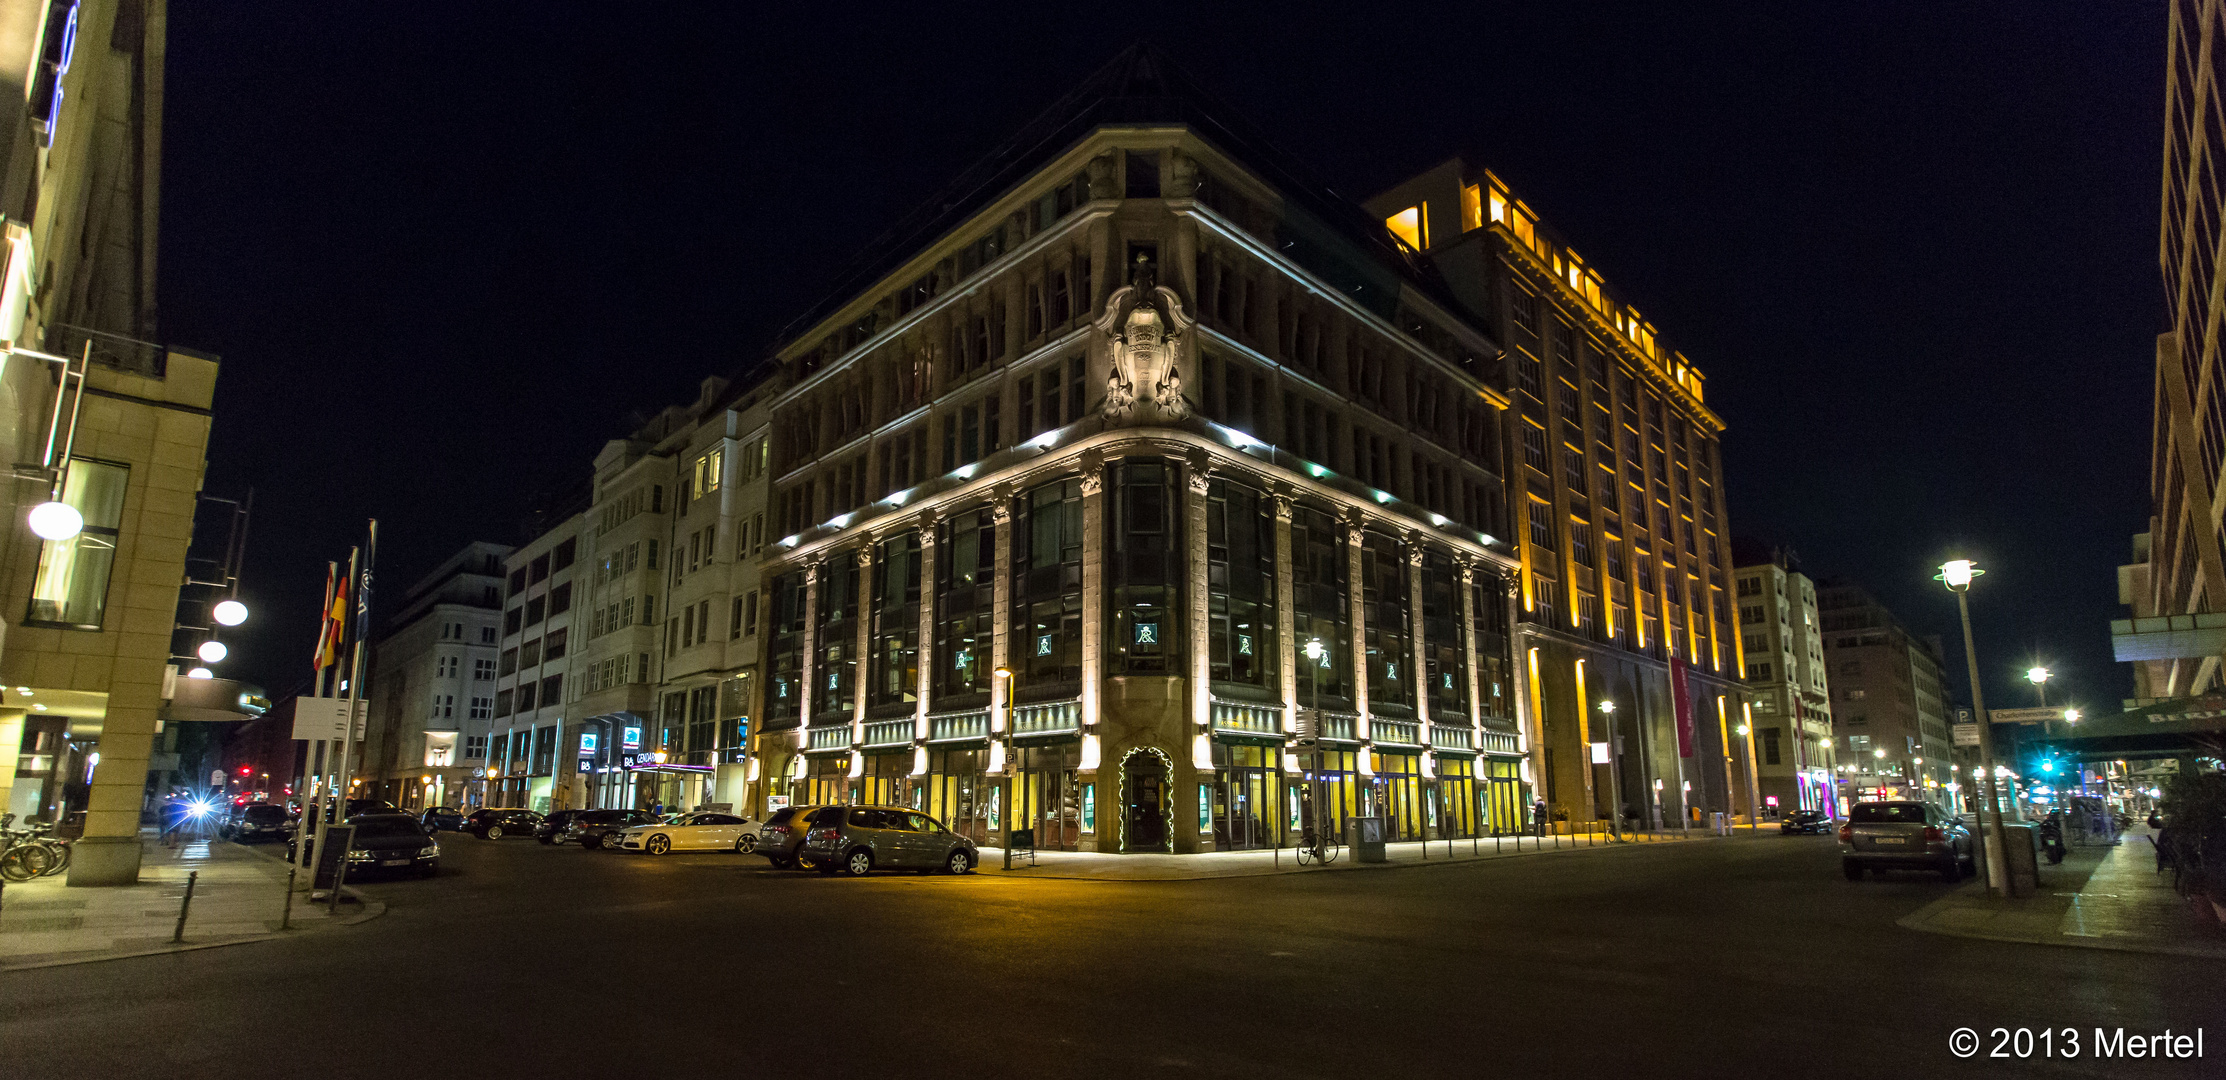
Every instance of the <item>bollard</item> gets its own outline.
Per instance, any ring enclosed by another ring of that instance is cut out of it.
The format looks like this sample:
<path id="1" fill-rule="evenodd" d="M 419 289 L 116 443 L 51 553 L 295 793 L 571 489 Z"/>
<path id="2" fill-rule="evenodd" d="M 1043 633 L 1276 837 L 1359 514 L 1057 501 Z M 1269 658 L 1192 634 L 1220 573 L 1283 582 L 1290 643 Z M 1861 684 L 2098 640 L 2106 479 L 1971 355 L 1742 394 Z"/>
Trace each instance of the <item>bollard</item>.
<path id="1" fill-rule="evenodd" d="M 197 881 L 198 871 L 189 871 L 188 879 L 172 941 L 174 943 L 182 943 L 184 930 L 186 925 L 191 902 Z"/>
<path id="2" fill-rule="evenodd" d="M 282 913 L 281 930 L 290 929 L 290 918 L 292 899 L 298 869 L 290 864 L 287 882 L 285 903 Z"/>

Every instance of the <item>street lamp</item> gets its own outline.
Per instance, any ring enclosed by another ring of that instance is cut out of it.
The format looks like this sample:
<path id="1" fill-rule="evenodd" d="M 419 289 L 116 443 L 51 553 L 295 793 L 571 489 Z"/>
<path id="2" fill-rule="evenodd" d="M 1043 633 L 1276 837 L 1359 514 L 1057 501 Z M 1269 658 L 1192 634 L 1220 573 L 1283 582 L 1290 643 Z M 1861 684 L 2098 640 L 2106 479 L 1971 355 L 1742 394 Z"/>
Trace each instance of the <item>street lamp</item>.
<path id="1" fill-rule="evenodd" d="M 1751 829 L 1759 829 L 1759 817 L 1760 803 L 1758 774 L 1751 736 L 1752 728 L 1750 724 L 1742 723 L 1736 727 L 1735 732 L 1741 739 L 1742 754 L 1745 760 L 1748 775 L 1749 819 Z"/>
<path id="2" fill-rule="evenodd" d="M 1002 838 L 1004 870 L 1012 869 L 1012 846 L 1016 817 L 1013 799 L 1014 783 L 1010 749 L 1005 754 L 1003 786 L 1001 797 L 1000 827 L 1005 834 Z M 1009 667 L 1000 666 L 993 669 L 993 677 L 1003 681 L 1004 738 L 1008 746 L 1012 735 L 1012 697 L 1015 674 Z"/>
<path id="3" fill-rule="evenodd" d="M 1959 559 L 1941 564 L 1938 579 L 1957 596 L 1975 713 L 1978 724 L 1984 785 L 1981 813 L 1985 839 L 1986 865 L 1989 891 L 1998 896 L 2007 897 L 2006 843 L 2001 821 L 1989 718 L 1985 706 L 1969 613 L 1967 594 L 1974 578 L 1984 573 L 1971 560 Z"/>
<path id="4" fill-rule="evenodd" d="M 1322 770 L 1323 766 L 1322 729 L 1318 700 L 1318 673 L 1327 652 L 1326 646 L 1319 637 L 1310 637 L 1302 650 L 1309 661 L 1309 706 L 1312 712 L 1313 760 L 1312 776 L 1309 781 L 1309 805 L 1302 831 L 1314 833 L 1312 847 L 1318 849 L 1325 845 L 1324 828 L 1319 816 L 1323 813 L 1324 798 Z"/>
<path id="5" fill-rule="evenodd" d="M 1616 735 L 1612 721 L 1617 705 L 1613 700 L 1602 700 L 1597 707 L 1608 720 L 1606 734 L 1608 751 L 1607 756 L 1611 785 L 1611 822 L 1614 833 L 1620 840 L 1624 816 L 1622 811 L 1623 805 L 1620 794 L 1620 777 L 1615 751 Z"/>

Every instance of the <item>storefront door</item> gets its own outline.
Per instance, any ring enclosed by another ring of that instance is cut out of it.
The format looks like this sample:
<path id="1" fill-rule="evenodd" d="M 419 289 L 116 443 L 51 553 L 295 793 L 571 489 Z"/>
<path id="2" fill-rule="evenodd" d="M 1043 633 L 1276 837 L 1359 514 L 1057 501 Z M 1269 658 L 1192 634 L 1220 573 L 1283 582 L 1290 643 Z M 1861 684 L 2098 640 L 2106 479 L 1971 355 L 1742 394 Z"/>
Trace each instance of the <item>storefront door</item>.
<path id="1" fill-rule="evenodd" d="M 1169 851 L 1168 795 L 1170 779 L 1167 760 L 1149 751 L 1139 750 L 1131 753 L 1123 764 L 1123 804 L 1124 826 L 1123 850 L 1132 852 Z"/>
<path id="2" fill-rule="evenodd" d="M 1374 784 L 1376 814 L 1386 819 L 1386 839 L 1395 841 L 1421 839 L 1422 809 L 1418 755 L 1378 754 Z"/>
<path id="3" fill-rule="evenodd" d="M 1080 793 L 1077 773 L 1078 747 L 1074 742 L 1017 748 L 1019 770 L 1015 777 L 1014 829 L 1032 829 L 1036 847 L 1048 850 L 1077 850 L 1080 843 Z"/>
<path id="4" fill-rule="evenodd" d="M 1213 840 L 1218 851 L 1278 846 L 1280 834 L 1277 824 L 1276 805 L 1277 771 L 1273 766 L 1279 754 L 1272 748 L 1215 743 L 1213 750 L 1217 769 L 1212 791 Z"/>

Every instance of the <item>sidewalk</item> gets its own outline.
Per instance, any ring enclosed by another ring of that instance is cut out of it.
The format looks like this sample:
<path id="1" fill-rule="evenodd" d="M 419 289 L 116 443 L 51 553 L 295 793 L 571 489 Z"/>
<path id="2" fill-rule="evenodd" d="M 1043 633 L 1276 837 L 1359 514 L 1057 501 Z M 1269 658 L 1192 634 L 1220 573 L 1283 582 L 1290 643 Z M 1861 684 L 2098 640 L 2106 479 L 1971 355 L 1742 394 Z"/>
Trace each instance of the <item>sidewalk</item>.
<path id="1" fill-rule="evenodd" d="M 190 840 L 166 849 L 149 830 L 141 835 L 145 857 L 138 885 L 118 888 L 67 888 L 64 873 L 25 883 L 6 883 L 0 894 L 0 970 L 53 966 L 229 945 L 353 925 L 384 914 L 384 905 L 374 902 L 342 903 L 339 916 L 327 916 L 325 905 L 309 903 L 306 892 L 295 894 L 290 931 L 279 931 L 285 900 L 286 865 L 276 856 L 219 840 Z M 199 872 L 182 943 L 172 943 L 189 872 Z"/>
<path id="2" fill-rule="evenodd" d="M 1982 882 L 1975 882 L 1898 921 L 1901 926 L 1926 932 L 1995 940 L 2210 957 L 2226 959 L 2226 937 L 2198 918 L 2190 902 L 2178 896 L 2170 886 L 2170 876 L 2155 871 L 2155 850 L 2147 828 L 2128 829 L 2117 846 L 2072 848 L 2060 866 L 2040 866 L 2040 885 L 2032 897 L 1996 901 L 1989 897 Z"/>
<path id="3" fill-rule="evenodd" d="M 1022 857 L 1010 871 L 1003 870 L 1003 849 L 982 847 L 979 873 L 1064 880 L 1121 881 L 1181 881 L 1454 864 L 1621 847 L 1647 847 L 1712 839 L 1705 830 L 1694 830 L 1689 836 L 1672 830 L 1657 834 L 1634 833 L 1631 841 L 1616 842 L 1602 836 L 1515 837 L 1452 840 L 1449 853 L 1447 841 L 1386 843 L 1386 863 L 1356 862 L 1350 847 L 1341 848 L 1336 861 L 1327 867 L 1299 866 L 1291 848 L 1184 854 L 1121 854 L 1040 850 L 1032 867 Z M 1775 836 L 1774 825 L 1762 831 Z"/>

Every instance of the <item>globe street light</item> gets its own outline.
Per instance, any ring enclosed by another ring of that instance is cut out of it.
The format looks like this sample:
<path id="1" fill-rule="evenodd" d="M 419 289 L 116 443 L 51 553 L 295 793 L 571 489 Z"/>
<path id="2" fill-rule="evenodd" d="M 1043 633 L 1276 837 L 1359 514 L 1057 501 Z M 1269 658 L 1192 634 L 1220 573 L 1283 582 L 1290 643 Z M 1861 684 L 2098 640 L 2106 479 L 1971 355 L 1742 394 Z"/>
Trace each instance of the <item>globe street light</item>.
<path id="1" fill-rule="evenodd" d="M 212 617 L 218 623 L 225 626 L 237 626 L 245 622 L 249 614 L 248 607 L 236 599 L 228 599 L 219 602 L 212 607 Z"/>
<path id="2" fill-rule="evenodd" d="M 228 655 L 228 647 L 219 641 L 213 640 L 203 641 L 197 650 L 197 656 L 206 663 L 214 664 L 223 661 Z"/>
<path id="3" fill-rule="evenodd" d="M 32 508 L 28 517 L 28 523 L 32 531 L 43 539 L 53 541 L 63 540 L 77 535 L 83 527 L 83 517 L 76 508 L 59 501 L 47 501 Z"/>
<path id="4" fill-rule="evenodd" d="M 1985 708 L 1969 613 L 1967 595 L 1973 579 L 1984 572 L 1971 560 L 1957 559 L 1942 564 L 1937 578 L 1957 596 L 1975 715 L 1978 722 L 1983 781 L 1981 815 L 1985 838 L 1985 857 L 1989 892 L 2005 898 L 2008 890 L 2005 841 L 2001 821 L 1989 716 Z"/>

